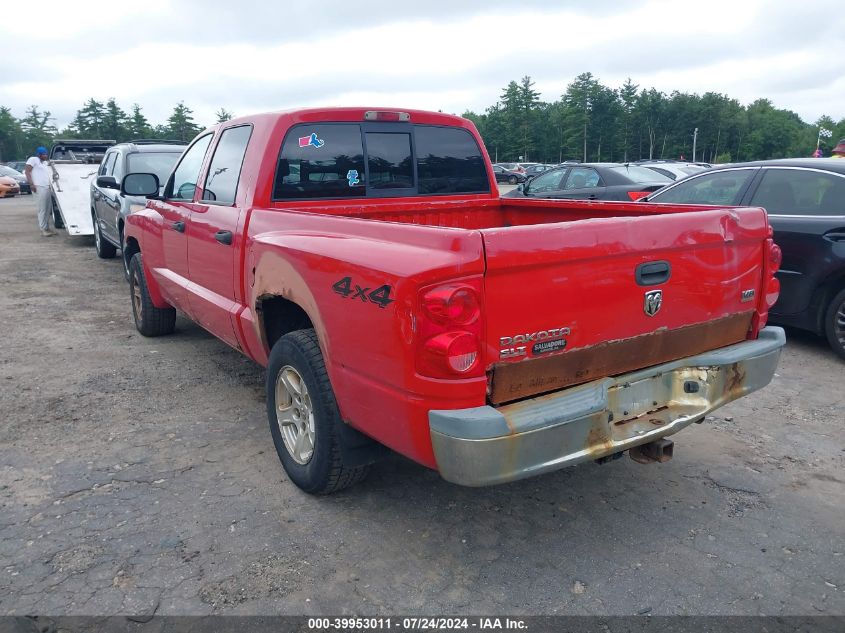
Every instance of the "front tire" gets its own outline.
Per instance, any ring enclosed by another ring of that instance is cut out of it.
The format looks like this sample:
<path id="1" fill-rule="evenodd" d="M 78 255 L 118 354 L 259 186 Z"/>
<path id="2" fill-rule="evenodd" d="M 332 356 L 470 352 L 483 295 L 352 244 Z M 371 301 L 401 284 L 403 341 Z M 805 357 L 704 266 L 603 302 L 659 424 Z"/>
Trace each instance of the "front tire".
<path id="1" fill-rule="evenodd" d="M 326 370 L 316 334 L 313 329 L 293 331 L 281 337 L 273 347 L 269 358 L 266 383 L 268 420 L 273 441 L 280 460 L 291 481 L 305 492 L 318 495 L 330 494 L 350 486 L 362 480 L 369 471 L 369 466 L 350 467 L 345 465 L 342 457 L 340 427 L 343 423 Z"/>
<path id="2" fill-rule="evenodd" d="M 518 180 L 516 176 L 510 176 L 508 179 L 508 183 L 512 185 L 513 185 L 517 184 Z"/>
<path id="3" fill-rule="evenodd" d="M 115 257 L 116 251 L 116 247 L 104 238 L 103 238 L 96 212 L 92 210 L 92 219 L 94 226 L 95 249 L 99 258 L 104 259 L 110 259 Z"/>
<path id="4" fill-rule="evenodd" d="M 157 308 L 153 303 L 149 293 L 144 271 L 141 252 L 134 255 L 130 263 L 130 295 L 132 302 L 133 314 L 137 330 L 144 336 L 153 337 L 170 334 L 175 330 L 176 311 L 174 307 L 164 308 Z"/>
<path id="5" fill-rule="evenodd" d="M 825 315 L 825 333 L 830 346 L 841 358 L 845 359 L 845 289 L 841 289 L 834 297 L 828 306 Z"/>

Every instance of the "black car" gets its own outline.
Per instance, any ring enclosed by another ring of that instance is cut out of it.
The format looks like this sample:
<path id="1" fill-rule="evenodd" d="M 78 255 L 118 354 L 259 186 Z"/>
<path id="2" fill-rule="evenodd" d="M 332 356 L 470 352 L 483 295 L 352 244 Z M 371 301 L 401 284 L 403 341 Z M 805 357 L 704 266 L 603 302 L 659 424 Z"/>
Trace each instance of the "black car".
<path id="1" fill-rule="evenodd" d="M 550 169 L 554 167 L 551 165 L 539 164 L 528 166 L 525 170 L 525 174 L 527 178 L 531 178 Z"/>
<path id="2" fill-rule="evenodd" d="M 497 182 L 505 182 L 511 184 L 516 184 L 525 182 L 526 178 L 525 174 L 514 170 L 509 170 L 499 165 L 493 164 L 493 171 Z"/>
<path id="3" fill-rule="evenodd" d="M 95 247 L 99 258 L 113 258 L 118 248 L 123 252 L 123 229 L 126 218 L 133 210 L 144 207 L 146 199 L 123 195 L 120 191 L 120 186 L 123 176 L 131 172 L 138 173 L 155 173 L 162 184 L 166 182 L 174 165 L 186 146 L 183 142 L 154 140 L 152 141 L 136 141 L 117 144 L 108 148 L 100 164 L 96 179 L 91 183 L 90 194 L 91 212 L 94 226 Z M 128 262 L 124 261 L 124 271 L 128 279 Z"/>
<path id="4" fill-rule="evenodd" d="M 0 176 L 7 176 L 15 179 L 20 187 L 20 194 L 32 194 L 31 187 L 24 174 L 19 171 L 7 166 L 0 165 Z"/>
<path id="5" fill-rule="evenodd" d="M 603 163 L 582 163 L 563 165 L 546 171 L 534 177 L 524 185 L 507 194 L 503 197 L 529 197 L 567 199 L 593 199 L 627 201 L 635 200 L 659 189 L 673 181 L 669 178 L 644 167 L 631 164 Z"/>
<path id="6" fill-rule="evenodd" d="M 768 212 L 776 243 L 782 248 L 783 260 L 777 275 L 781 285 L 780 296 L 770 313 L 771 321 L 825 335 L 835 352 L 845 359 L 845 160 L 807 158 L 771 160 L 728 165 L 691 176 L 648 197 L 648 201 L 663 203 L 692 203 L 764 207 Z"/>

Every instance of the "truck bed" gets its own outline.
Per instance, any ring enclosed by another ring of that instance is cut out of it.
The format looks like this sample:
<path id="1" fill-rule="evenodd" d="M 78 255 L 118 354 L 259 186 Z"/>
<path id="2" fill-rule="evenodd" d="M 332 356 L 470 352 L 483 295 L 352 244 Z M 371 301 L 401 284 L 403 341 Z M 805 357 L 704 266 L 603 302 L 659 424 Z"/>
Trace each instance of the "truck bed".
<path id="1" fill-rule="evenodd" d="M 393 201 L 382 199 L 359 202 L 351 206 L 347 200 L 339 203 L 329 202 L 319 206 L 312 202 L 306 206 L 301 203 L 275 203 L 273 207 L 292 211 L 305 210 L 309 213 L 351 217 L 388 222 L 447 228 L 459 228 L 473 230 L 568 222 L 597 218 L 650 216 L 685 212 L 716 207 L 681 205 L 657 205 L 632 202 L 590 201 L 586 200 L 503 198 L 480 199 L 476 197 L 464 201 L 452 199 L 441 201 L 433 197 L 423 201 L 400 199 Z"/>

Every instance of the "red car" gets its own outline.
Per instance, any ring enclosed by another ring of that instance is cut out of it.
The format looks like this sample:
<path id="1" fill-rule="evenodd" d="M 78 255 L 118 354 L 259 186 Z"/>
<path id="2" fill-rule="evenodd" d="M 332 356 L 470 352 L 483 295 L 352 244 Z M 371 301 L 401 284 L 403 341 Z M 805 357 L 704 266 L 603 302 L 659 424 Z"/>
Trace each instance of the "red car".
<path id="1" fill-rule="evenodd" d="M 663 461 L 671 456 L 669 436 L 720 406 L 769 383 L 785 338 L 780 328 L 763 327 L 777 295 L 778 254 L 764 210 L 713 207 L 689 213 L 684 207 L 645 204 L 499 198 L 490 163 L 474 125 L 465 119 L 440 113 L 339 108 L 264 114 L 224 122 L 201 133 L 184 152 L 160 195 L 156 175 L 128 174 L 121 183 L 124 194 L 150 196 L 146 208 L 127 217 L 126 249 L 135 326 L 147 337 L 173 333 L 177 309 L 267 369 L 267 413 L 274 445 L 290 480 L 310 493 L 329 493 L 360 480 L 386 446 L 439 472 L 448 480 L 469 486 L 499 483 L 628 452 L 639 461 Z"/>
<path id="2" fill-rule="evenodd" d="M 17 181 L 13 178 L 9 176 L 0 176 L 0 198 L 5 197 L 12 197 L 20 193 L 20 187 Z"/>

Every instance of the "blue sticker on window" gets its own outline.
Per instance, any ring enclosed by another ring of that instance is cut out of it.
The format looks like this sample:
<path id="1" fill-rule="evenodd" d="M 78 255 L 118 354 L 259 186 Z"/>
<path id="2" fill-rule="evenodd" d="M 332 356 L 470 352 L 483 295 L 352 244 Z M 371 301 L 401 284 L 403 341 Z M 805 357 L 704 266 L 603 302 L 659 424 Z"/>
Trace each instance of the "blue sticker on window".
<path id="1" fill-rule="evenodd" d="M 300 137 L 299 136 L 298 141 L 299 147 L 305 147 L 312 146 L 316 148 L 320 148 L 324 145 L 325 141 L 317 138 L 317 133 L 311 133 L 310 136 Z"/>
<path id="2" fill-rule="evenodd" d="M 357 170 L 349 170 L 346 176 L 348 183 L 350 187 L 359 184 L 359 174 Z"/>

